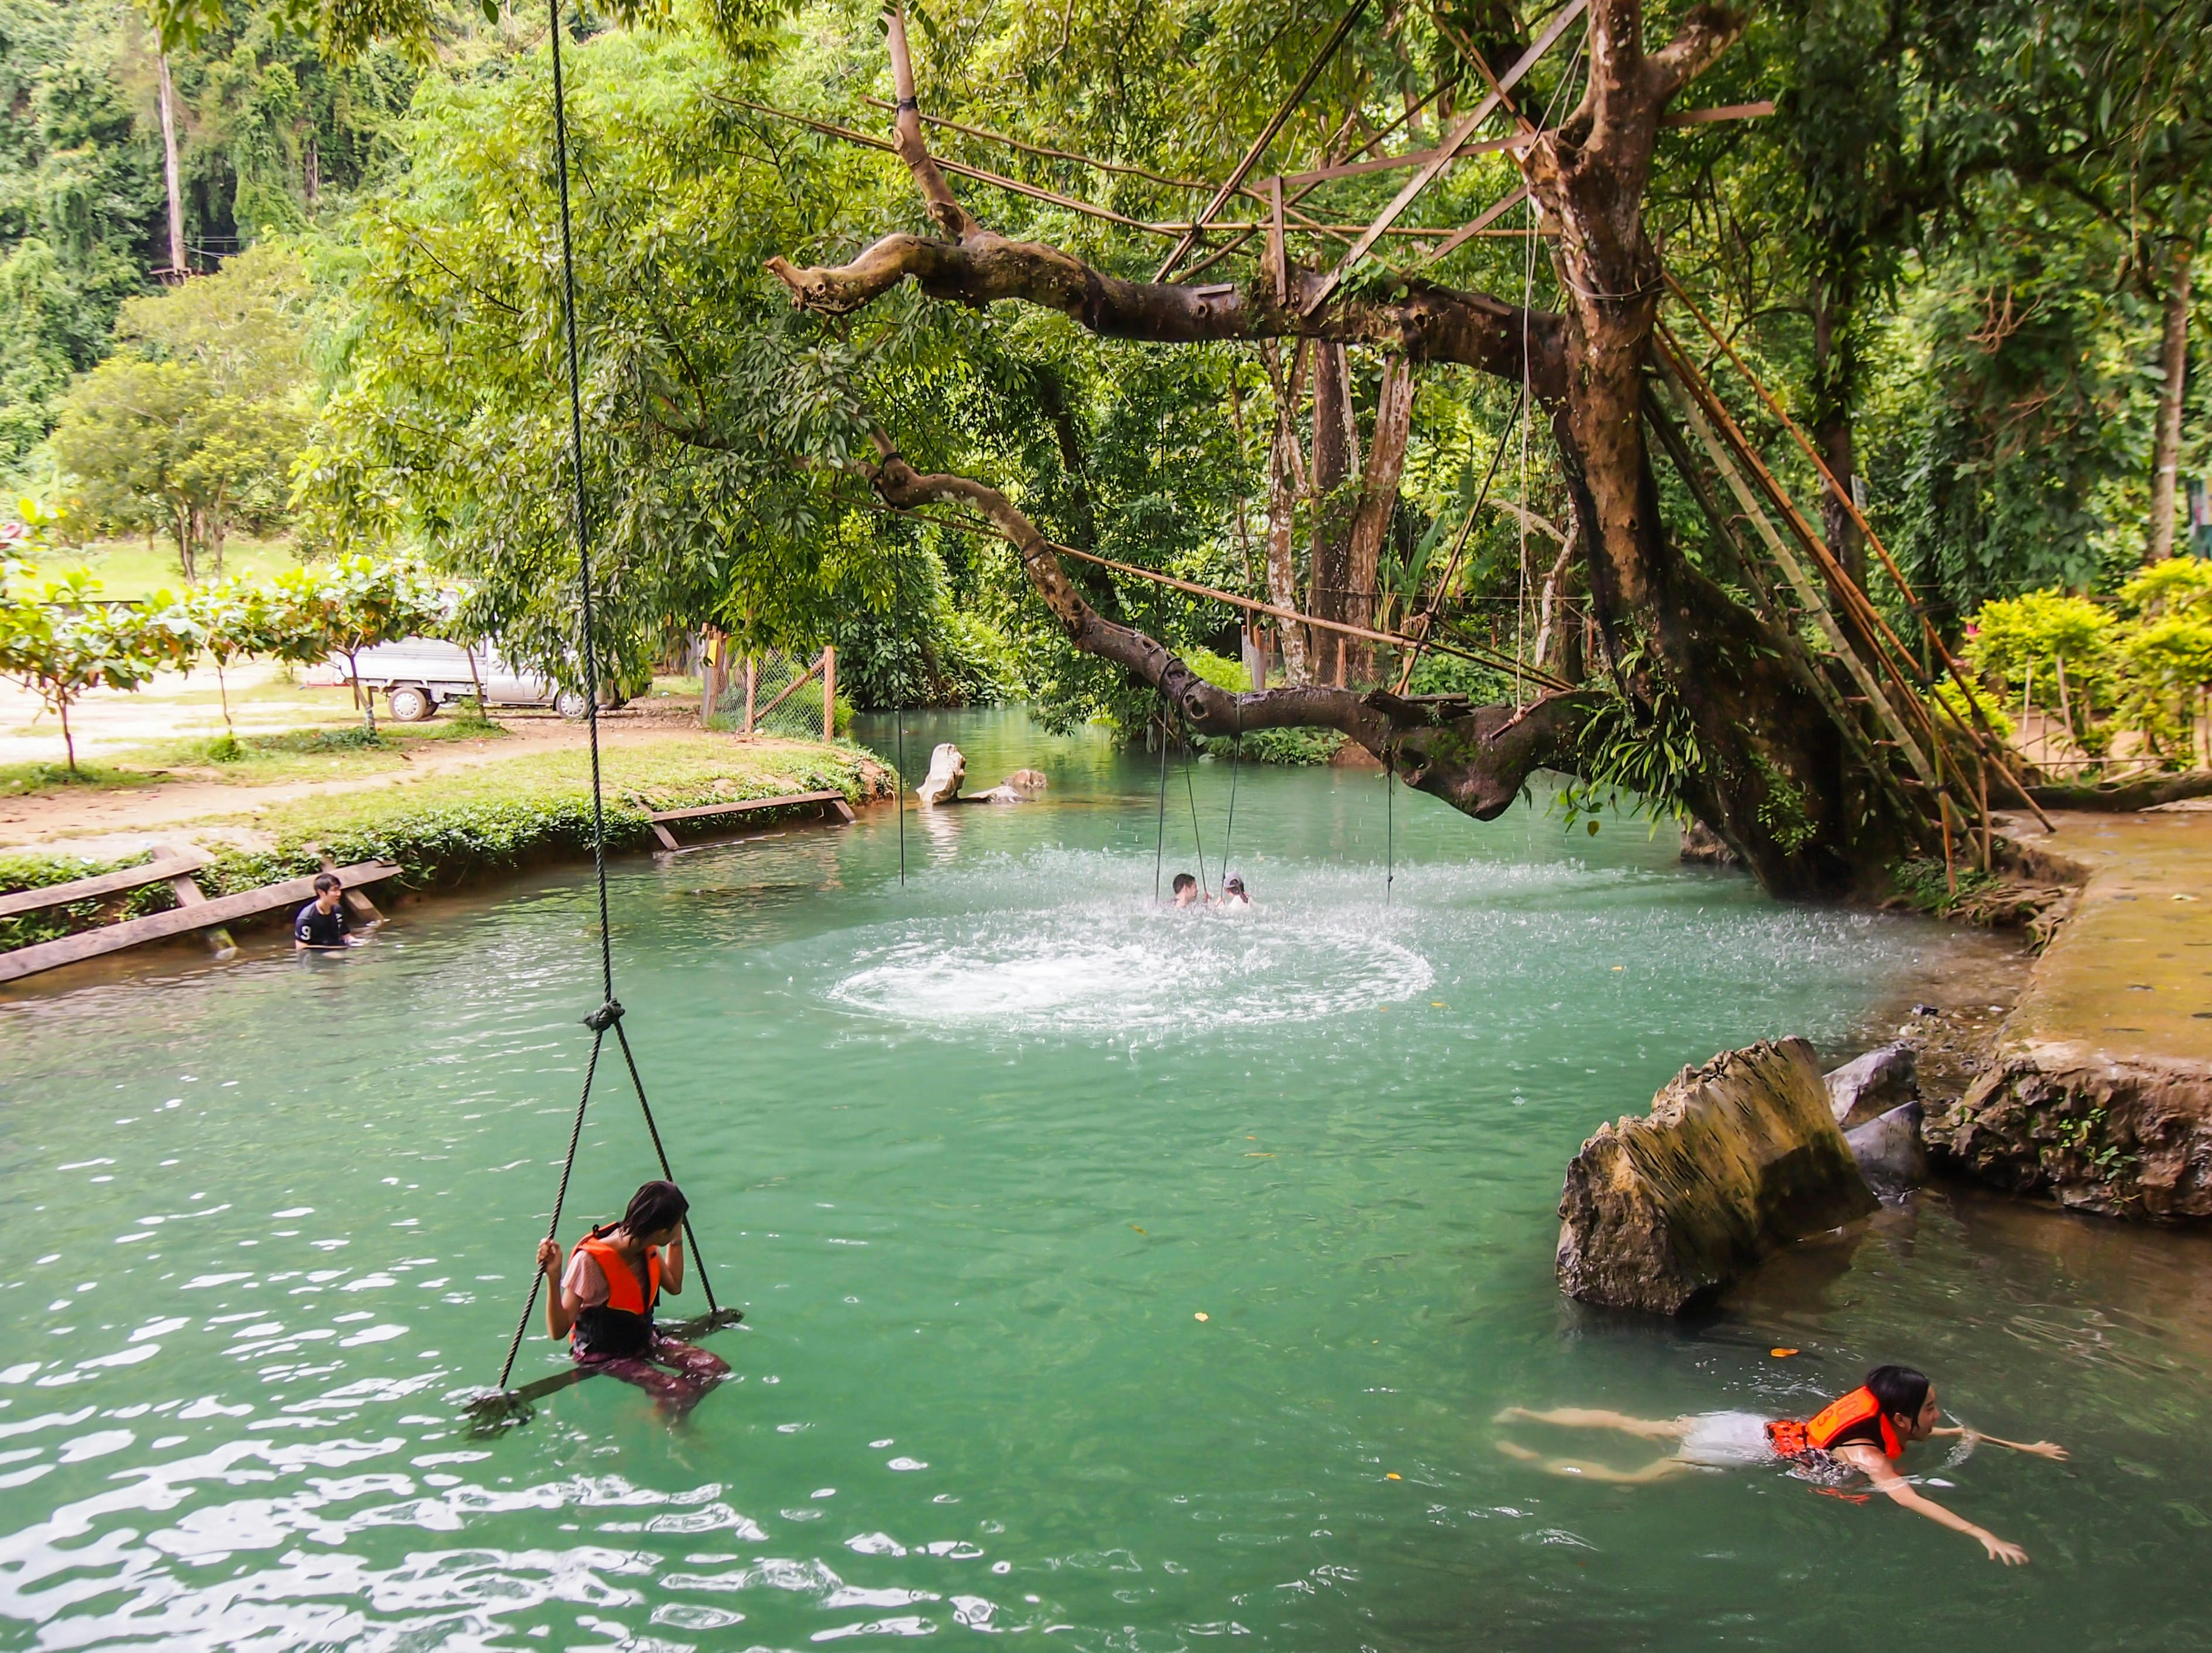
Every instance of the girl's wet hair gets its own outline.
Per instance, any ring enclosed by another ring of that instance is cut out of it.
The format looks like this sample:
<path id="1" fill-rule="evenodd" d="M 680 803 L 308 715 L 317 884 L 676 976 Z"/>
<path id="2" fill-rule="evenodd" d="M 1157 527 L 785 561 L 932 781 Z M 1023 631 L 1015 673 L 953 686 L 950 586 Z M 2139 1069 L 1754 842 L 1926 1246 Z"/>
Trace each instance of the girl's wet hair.
<path id="1" fill-rule="evenodd" d="M 634 1237 L 641 1238 L 679 1225 L 688 1212 L 688 1199 L 672 1181 L 650 1181 L 639 1187 L 629 1202 L 620 1226 Z"/>
<path id="2" fill-rule="evenodd" d="M 1875 1396 L 1886 1414 L 1916 1419 L 1927 1399 L 1931 1387 L 1930 1380 L 1917 1369 L 1887 1364 L 1871 1370 L 1864 1379 L 1864 1387 Z"/>

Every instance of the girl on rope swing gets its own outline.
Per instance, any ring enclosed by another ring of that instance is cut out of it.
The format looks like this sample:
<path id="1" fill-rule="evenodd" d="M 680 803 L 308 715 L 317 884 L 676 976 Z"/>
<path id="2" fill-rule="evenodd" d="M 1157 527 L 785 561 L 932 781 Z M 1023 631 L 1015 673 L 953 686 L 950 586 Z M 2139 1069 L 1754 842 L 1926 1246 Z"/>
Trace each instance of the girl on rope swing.
<path id="1" fill-rule="evenodd" d="M 663 1334 L 652 1322 L 660 1294 L 680 1295 L 685 1273 L 682 1231 L 689 1201 L 673 1182 L 652 1180 L 636 1189 L 621 1221 L 594 1228 L 574 1247 L 563 1270 L 561 1248 L 550 1238 L 539 1243 L 537 1265 L 546 1279 L 548 1334 L 555 1339 L 570 1336 L 575 1361 L 646 1389 L 672 1420 L 682 1419 L 731 1368 L 714 1353 Z"/>

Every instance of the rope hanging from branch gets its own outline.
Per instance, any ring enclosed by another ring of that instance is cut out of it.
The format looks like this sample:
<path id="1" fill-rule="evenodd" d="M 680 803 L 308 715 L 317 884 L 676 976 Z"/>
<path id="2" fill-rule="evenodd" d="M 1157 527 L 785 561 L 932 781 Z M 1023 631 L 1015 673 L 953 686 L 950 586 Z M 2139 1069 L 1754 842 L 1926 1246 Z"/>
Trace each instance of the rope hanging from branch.
<path id="1" fill-rule="evenodd" d="M 580 354 L 565 104 L 560 0 L 549 0 L 552 91 L 561 239 L 562 314 L 570 426 L 571 511 L 579 559 L 580 638 L 592 789 L 592 842 L 599 927 L 601 1005 L 582 1020 L 594 1036 L 545 1238 L 556 1242 L 605 1036 L 614 1031 L 665 1179 L 675 1178 L 622 1021 L 624 1008 L 614 996 L 599 708 L 595 612 L 580 396 Z M 531 1287 L 493 1393 L 480 1398 L 471 1408 L 484 1415 L 510 1409 L 509 1380 L 543 1282 L 543 1270 L 533 1269 Z M 738 1318 L 735 1311 L 720 1310 L 687 1212 L 682 1228 L 708 1306 L 709 1325 Z"/>

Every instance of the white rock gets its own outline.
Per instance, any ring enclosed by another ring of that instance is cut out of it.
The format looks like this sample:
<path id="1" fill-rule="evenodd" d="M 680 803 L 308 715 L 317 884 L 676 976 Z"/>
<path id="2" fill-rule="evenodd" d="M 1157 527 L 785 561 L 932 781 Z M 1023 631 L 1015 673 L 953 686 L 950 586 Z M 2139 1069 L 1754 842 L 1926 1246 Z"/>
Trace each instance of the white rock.
<path id="1" fill-rule="evenodd" d="M 916 788 L 916 797 L 924 806 L 957 801 L 965 777 L 965 758 L 957 746 L 951 743 L 941 743 L 933 749 L 928 774 Z"/>

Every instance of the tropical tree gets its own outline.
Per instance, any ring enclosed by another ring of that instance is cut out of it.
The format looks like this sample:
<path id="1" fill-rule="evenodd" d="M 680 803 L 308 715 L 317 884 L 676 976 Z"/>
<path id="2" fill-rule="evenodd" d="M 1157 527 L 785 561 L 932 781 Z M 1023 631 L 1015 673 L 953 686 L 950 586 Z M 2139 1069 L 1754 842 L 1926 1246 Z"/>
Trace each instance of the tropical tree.
<path id="1" fill-rule="evenodd" d="M 66 398 L 52 444 L 56 463 L 77 481 L 89 511 L 116 523 L 161 526 L 170 533 L 186 584 L 222 574 L 224 540 L 234 526 L 270 526 L 283 519 L 289 501 L 290 470 L 308 425 L 305 316 L 310 295 L 297 249 L 279 242 L 256 247 L 215 274 L 124 306 L 118 330 L 130 346 L 84 376 Z"/>
<path id="2" fill-rule="evenodd" d="M 135 606 L 104 604 L 96 597 L 100 584 L 81 568 L 33 590 L 16 580 L 0 604 L 0 672 L 18 681 L 58 717 L 64 743 L 68 773 L 77 774 L 70 710 L 85 693 L 100 687 L 135 690 L 163 666 L 181 665 L 190 653 L 190 634 L 160 617 L 150 618 Z"/>
<path id="3" fill-rule="evenodd" d="M 216 671 L 226 732 L 217 756 L 226 759 L 237 757 L 239 749 L 228 696 L 227 670 L 239 659 L 269 653 L 271 647 L 270 595 L 265 582 L 232 576 L 216 583 L 204 584 L 189 593 L 175 611 L 179 619 L 191 628 L 198 652 L 207 657 Z"/>
<path id="4" fill-rule="evenodd" d="M 367 731 L 375 733 L 374 696 L 360 687 L 358 657 L 361 650 L 436 629 L 447 617 L 443 592 L 428 573 L 410 563 L 358 554 L 338 558 L 327 566 L 306 566 L 284 571 L 270 581 L 261 635 L 262 646 L 275 657 L 297 661 L 320 660 L 337 653 L 344 656 Z"/>

